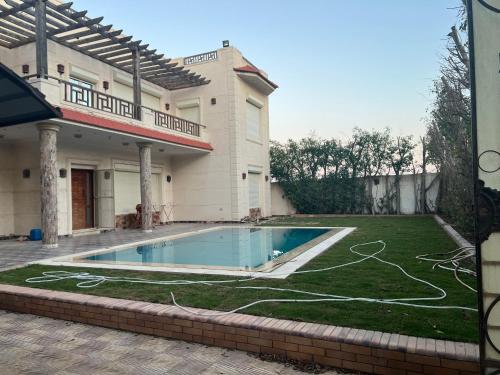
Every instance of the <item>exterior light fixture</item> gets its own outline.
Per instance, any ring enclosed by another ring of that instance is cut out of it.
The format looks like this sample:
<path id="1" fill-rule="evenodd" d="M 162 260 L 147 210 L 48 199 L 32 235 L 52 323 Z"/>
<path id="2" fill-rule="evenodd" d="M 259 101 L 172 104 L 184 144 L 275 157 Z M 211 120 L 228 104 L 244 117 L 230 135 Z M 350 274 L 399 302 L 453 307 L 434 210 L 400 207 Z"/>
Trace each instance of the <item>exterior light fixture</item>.
<path id="1" fill-rule="evenodd" d="M 169 111 L 170 107 L 170 104 L 169 103 L 165 103 L 165 110 L 168 111 Z"/>
<path id="2" fill-rule="evenodd" d="M 74 137 L 78 139 L 81 139 L 82 138 L 82 134 L 76 133 L 75 135 L 74 133 Z"/>
<path id="3" fill-rule="evenodd" d="M 214 105 L 216 104 L 216 98 L 211 98 L 211 104 Z"/>
<path id="4" fill-rule="evenodd" d="M 265 181 L 267 182 L 269 180 L 269 176 L 267 174 L 265 177 Z"/>
<path id="5" fill-rule="evenodd" d="M 229 47 L 229 40 L 224 40 L 222 43 L 224 48 Z"/>
<path id="6" fill-rule="evenodd" d="M 247 176 L 247 174 L 246 173 L 242 173 L 242 179 L 245 180 Z"/>
<path id="7" fill-rule="evenodd" d="M 23 66 L 22 64 L 22 73 L 25 74 L 29 74 L 29 66 L 28 64 L 24 64 Z"/>
<path id="8" fill-rule="evenodd" d="M 58 64 L 57 67 L 57 71 L 60 75 L 64 74 L 65 70 L 65 68 L 63 64 Z"/>
<path id="9" fill-rule="evenodd" d="M 67 176 L 67 170 L 63 168 L 59 170 L 59 177 L 62 178 L 66 178 Z"/>
<path id="10" fill-rule="evenodd" d="M 169 184 L 170 183 L 172 179 L 173 178 L 169 175 L 166 176 L 166 180 Z"/>
<path id="11" fill-rule="evenodd" d="M 104 90 L 108 90 L 109 88 L 109 81 L 103 81 L 103 88 Z"/>
<path id="12" fill-rule="evenodd" d="M 22 172 L 22 177 L 26 179 L 29 178 L 30 178 L 30 169 L 24 169 Z"/>

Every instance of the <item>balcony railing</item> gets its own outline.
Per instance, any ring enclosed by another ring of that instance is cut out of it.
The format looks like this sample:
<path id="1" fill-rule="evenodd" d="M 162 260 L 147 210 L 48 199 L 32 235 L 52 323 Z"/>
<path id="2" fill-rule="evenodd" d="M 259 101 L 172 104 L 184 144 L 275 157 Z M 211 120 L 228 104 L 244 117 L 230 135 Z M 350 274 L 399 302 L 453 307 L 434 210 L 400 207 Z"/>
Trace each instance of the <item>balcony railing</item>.
<path id="1" fill-rule="evenodd" d="M 64 100 L 73 103 L 99 110 L 107 112 L 128 118 L 138 119 L 137 107 L 131 102 L 106 94 L 67 81 L 59 80 L 64 86 Z"/>
<path id="2" fill-rule="evenodd" d="M 200 129 L 201 125 L 184 119 L 161 112 L 151 109 L 150 110 L 154 113 L 155 119 L 155 125 L 168 129 L 184 133 L 195 136 L 200 136 Z"/>
<path id="3" fill-rule="evenodd" d="M 77 84 L 59 79 L 57 79 L 63 87 L 64 91 L 64 101 L 80 105 L 105 112 L 131 119 L 141 120 L 145 111 L 150 111 L 154 116 L 154 125 L 163 128 L 193 136 L 200 137 L 201 133 L 200 130 L 203 125 L 143 106 L 137 106 L 132 102 L 88 88 L 81 86 Z"/>

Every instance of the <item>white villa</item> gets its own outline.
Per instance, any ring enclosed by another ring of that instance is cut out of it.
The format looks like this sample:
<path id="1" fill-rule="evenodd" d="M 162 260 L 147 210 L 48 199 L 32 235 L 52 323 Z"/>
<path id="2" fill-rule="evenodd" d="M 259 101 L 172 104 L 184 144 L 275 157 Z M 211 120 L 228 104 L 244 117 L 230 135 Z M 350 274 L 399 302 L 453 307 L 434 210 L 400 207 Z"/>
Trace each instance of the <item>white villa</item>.
<path id="1" fill-rule="evenodd" d="M 148 232 L 155 224 L 174 221 L 239 221 L 248 216 L 267 216 L 271 215 L 270 190 L 268 97 L 277 87 L 264 72 L 248 61 L 240 51 L 225 42 L 223 48 L 193 56 L 169 59 L 144 41 L 135 40 L 113 26 L 102 23 L 102 17 L 90 18 L 86 13 L 54 0 L 0 0 L 0 100 L 0 236 L 26 235 L 34 228 L 42 228 L 44 247 L 56 247 L 58 236 L 100 229 L 141 227 Z M 37 99 L 50 115 L 39 118 L 26 93 L 36 97 L 38 89 L 45 96 Z M 27 84 L 36 89 L 20 92 L 20 87 Z"/>

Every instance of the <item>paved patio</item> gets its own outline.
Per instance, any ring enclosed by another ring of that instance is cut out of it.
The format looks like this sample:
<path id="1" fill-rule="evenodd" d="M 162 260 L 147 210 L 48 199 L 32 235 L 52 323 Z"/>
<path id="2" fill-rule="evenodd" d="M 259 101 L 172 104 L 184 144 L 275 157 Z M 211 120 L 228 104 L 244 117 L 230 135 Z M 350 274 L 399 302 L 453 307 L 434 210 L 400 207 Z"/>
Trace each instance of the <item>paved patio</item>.
<path id="1" fill-rule="evenodd" d="M 3 333 L 0 337 L 0 370 L 2 374 L 16 375 L 39 374 L 62 375 L 79 374 L 83 375 L 94 374 L 104 375 L 117 374 L 136 374 L 147 375 L 151 374 L 188 375 L 201 374 L 205 375 L 226 374 L 288 375 L 305 373 L 295 370 L 292 366 L 271 362 L 266 362 L 242 352 L 136 334 L 29 315 L 11 313 L 0 310 L 0 329 Z M 324 374 L 333 375 L 337 372 L 328 372 Z"/>
<path id="2" fill-rule="evenodd" d="M 179 223 L 166 225 L 156 227 L 152 233 L 145 233 L 140 230 L 133 229 L 112 231 L 104 233 L 87 235 L 82 235 L 74 237 L 64 237 L 59 239 L 59 247 L 55 249 L 41 249 L 41 241 L 26 241 L 22 242 L 14 240 L 0 240 L 0 271 L 7 269 L 21 266 L 28 262 L 77 253 L 138 241 L 164 237 L 165 236 L 179 234 L 185 232 L 217 226 L 221 224 Z"/>

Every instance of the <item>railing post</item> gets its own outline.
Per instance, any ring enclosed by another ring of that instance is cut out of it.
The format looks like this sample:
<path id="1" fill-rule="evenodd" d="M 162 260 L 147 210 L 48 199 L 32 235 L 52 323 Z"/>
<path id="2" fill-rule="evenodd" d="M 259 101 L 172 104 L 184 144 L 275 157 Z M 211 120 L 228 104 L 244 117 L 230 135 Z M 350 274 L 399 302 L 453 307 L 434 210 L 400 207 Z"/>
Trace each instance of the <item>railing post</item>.
<path id="1" fill-rule="evenodd" d="M 135 117 L 138 121 L 142 119 L 141 108 L 141 88 L 140 65 L 140 58 L 141 58 L 139 46 L 136 46 L 132 52 L 133 56 L 133 100 L 135 112 Z"/>
<path id="2" fill-rule="evenodd" d="M 36 34 L 35 32 L 36 54 L 36 61 L 37 77 L 44 78 L 48 73 L 47 50 L 47 41 L 46 18 L 46 0 L 37 0 L 35 4 L 35 26 Z"/>

